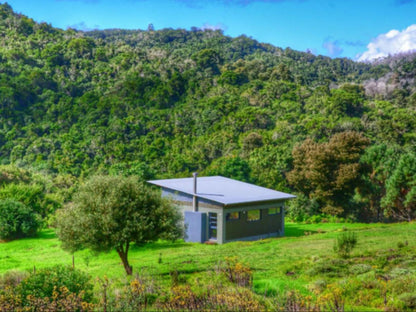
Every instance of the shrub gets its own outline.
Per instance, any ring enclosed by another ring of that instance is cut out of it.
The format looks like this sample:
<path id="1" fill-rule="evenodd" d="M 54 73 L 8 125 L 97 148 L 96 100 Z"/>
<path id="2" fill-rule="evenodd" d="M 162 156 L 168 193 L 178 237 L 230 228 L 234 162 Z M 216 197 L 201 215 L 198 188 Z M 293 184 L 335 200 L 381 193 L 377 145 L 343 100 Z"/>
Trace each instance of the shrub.
<path id="1" fill-rule="evenodd" d="M 166 298 L 160 297 L 157 303 L 158 309 L 170 311 L 263 311 L 266 309 L 263 305 L 257 298 L 255 294 L 250 289 L 235 287 L 237 288 L 227 288 L 215 286 L 209 287 L 206 291 L 196 292 L 188 285 L 180 285 L 172 288 L 169 295 Z"/>
<path id="2" fill-rule="evenodd" d="M 312 216 L 316 215 L 320 212 L 320 207 L 317 201 L 309 198 L 303 194 L 299 193 L 296 198 L 288 202 L 287 210 L 285 215 L 291 220 L 297 222 L 303 222 Z"/>
<path id="3" fill-rule="evenodd" d="M 108 296 L 110 283 L 109 283 L 107 277 L 100 281 L 102 292 L 102 305 L 100 308 L 105 311 L 111 310 L 114 311 L 145 311 L 155 303 L 157 298 L 160 297 L 160 287 L 157 285 L 155 280 L 149 275 L 142 275 L 137 275 L 134 279 L 127 283 L 121 288 L 117 288 L 114 292 L 115 296 Z"/>
<path id="4" fill-rule="evenodd" d="M 322 216 L 320 215 L 314 215 L 312 216 L 306 220 L 305 219 L 305 223 L 309 224 L 313 223 L 312 224 L 320 223 L 322 220 Z"/>
<path id="5" fill-rule="evenodd" d="M 230 282 L 234 283 L 239 286 L 246 287 L 251 287 L 252 283 L 252 273 L 251 269 L 247 266 L 237 261 L 236 257 L 227 257 L 225 263 L 225 268 L 223 268 L 223 271 Z"/>
<path id="6" fill-rule="evenodd" d="M 366 273 L 370 271 L 371 271 L 372 267 L 371 266 L 367 264 L 363 264 L 359 263 L 360 264 L 356 264 L 352 266 L 351 266 L 349 271 L 354 275 L 357 275 Z"/>
<path id="7" fill-rule="evenodd" d="M 312 303 L 311 297 L 307 296 L 305 296 L 296 291 L 289 291 L 286 295 L 286 301 L 283 306 L 278 306 L 277 305 L 276 310 L 281 311 L 279 310 L 290 312 L 320 312 L 321 310 L 320 306 L 313 302 Z"/>
<path id="8" fill-rule="evenodd" d="M 347 231 L 347 232 L 340 234 L 336 239 L 334 247 L 334 251 L 338 253 L 338 255 L 344 258 L 347 258 L 354 247 L 356 246 L 357 242 L 357 238 L 354 232 L 351 232 Z"/>
<path id="9" fill-rule="evenodd" d="M 402 293 L 398 298 L 404 305 L 406 309 L 416 309 L 416 293 Z"/>
<path id="10" fill-rule="evenodd" d="M 0 278 L 0 289 L 3 289 L 7 287 L 15 287 L 20 284 L 21 281 L 25 279 L 28 275 L 28 274 L 29 273 L 20 271 L 13 270 L 7 272 L 3 275 Z"/>
<path id="11" fill-rule="evenodd" d="M 348 267 L 346 260 L 340 259 L 327 259 L 323 258 L 313 263 L 310 267 L 305 273 L 311 276 L 323 275 L 327 277 L 339 277 L 344 275 L 347 273 Z"/>
<path id="12" fill-rule="evenodd" d="M 10 199 L 0 200 L 0 239 L 13 239 L 25 237 L 32 237 L 36 235 L 37 231 L 41 224 L 39 215 L 34 212 L 29 208 L 25 205 L 17 201 Z"/>
<path id="13" fill-rule="evenodd" d="M 27 296 L 38 298 L 49 298 L 61 296 L 63 292 L 67 294 L 71 293 L 75 294 L 84 301 L 89 302 L 92 300 L 92 292 L 93 286 L 90 282 L 90 277 L 84 272 L 65 266 L 55 266 L 49 268 L 39 269 L 36 273 L 32 273 L 29 277 L 23 280 L 17 288 L 17 291 L 25 301 L 29 297 Z"/>
<path id="14" fill-rule="evenodd" d="M 27 302 L 26 305 L 31 308 L 23 311 L 37 311 L 41 312 L 60 311 L 94 311 L 94 305 L 83 300 L 83 293 L 76 294 L 68 291 L 67 287 L 62 287 L 55 290 L 51 298 L 46 297 L 44 298 L 38 298 L 30 295 L 26 298 Z"/>

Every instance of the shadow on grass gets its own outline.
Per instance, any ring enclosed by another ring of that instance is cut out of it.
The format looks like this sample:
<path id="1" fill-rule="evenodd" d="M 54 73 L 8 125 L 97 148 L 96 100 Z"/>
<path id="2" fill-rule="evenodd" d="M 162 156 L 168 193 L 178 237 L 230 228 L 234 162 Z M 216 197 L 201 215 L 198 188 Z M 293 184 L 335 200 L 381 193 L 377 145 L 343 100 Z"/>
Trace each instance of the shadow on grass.
<path id="1" fill-rule="evenodd" d="M 319 232 L 316 231 L 310 231 L 312 230 L 305 231 L 305 229 L 297 226 L 296 224 L 286 224 L 285 227 L 285 237 L 297 237 L 309 235 L 314 234 Z"/>
<path id="2" fill-rule="evenodd" d="M 179 240 L 174 242 L 166 241 L 159 241 L 151 243 L 141 244 L 138 245 L 134 244 L 131 246 L 131 250 L 150 250 L 154 251 L 155 250 L 159 250 L 177 248 L 183 247 L 187 244 L 183 241 Z"/>
<path id="3" fill-rule="evenodd" d="M 57 238 L 57 236 L 54 230 L 55 229 L 46 229 L 41 231 L 37 234 L 36 238 L 47 239 L 53 239 Z"/>

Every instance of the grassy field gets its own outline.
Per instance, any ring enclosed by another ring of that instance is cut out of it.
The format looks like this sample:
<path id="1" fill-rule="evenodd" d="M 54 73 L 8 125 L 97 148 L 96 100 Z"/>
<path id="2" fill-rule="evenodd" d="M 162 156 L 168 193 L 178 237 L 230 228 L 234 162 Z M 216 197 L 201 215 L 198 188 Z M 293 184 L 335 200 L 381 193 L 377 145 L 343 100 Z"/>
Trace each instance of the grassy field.
<path id="1" fill-rule="evenodd" d="M 365 284 L 372 280 L 377 281 L 382 277 L 393 282 L 400 278 L 408 278 L 406 289 L 399 290 L 398 286 L 390 291 L 390 300 L 396 302 L 403 293 L 412 295 L 412 291 L 408 289 L 414 284 L 416 268 L 416 223 L 380 224 L 342 224 L 338 223 L 304 224 L 286 223 L 286 237 L 269 239 L 253 242 L 237 242 L 220 245 L 213 245 L 186 243 L 180 241 L 175 243 L 158 242 L 144 246 L 133 246 L 128 256 L 135 272 L 146 272 L 158 276 L 164 285 L 169 285 L 171 278 L 170 273 L 176 271 L 180 274 L 181 280 L 192 285 L 209 281 L 212 277 L 211 272 L 228 257 L 233 257 L 250 268 L 253 273 L 253 288 L 255 293 L 270 297 L 293 290 L 305 295 L 317 295 L 326 285 L 359 282 Z M 72 265 L 72 255 L 62 250 L 53 230 L 49 229 L 41 232 L 38 238 L 18 240 L 0 244 L 0 275 L 10 270 L 31 271 L 34 267 L 39 268 L 60 264 Z M 126 279 L 123 267 L 116 252 L 95 255 L 85 250 L 74 254 L 76 268 L 87 272 L 94 277 L 106 276 L 113 281 L 120 281 Z M 340 259 L 334 252 L 333 248 L 336 237 L 347 230 L 352 231 L 357 235 L 358 243 L 348 259 Z M 379 308 L 383 305 L 381 296 L 371 292 L 362 294 L 363 298 L 354 298 L 356 289 L 350 289 L 345 295 L 350 300 L 349 306 L 362 308 L 370 304 L 366 304 L 366 295 L 374 308 Z"/>

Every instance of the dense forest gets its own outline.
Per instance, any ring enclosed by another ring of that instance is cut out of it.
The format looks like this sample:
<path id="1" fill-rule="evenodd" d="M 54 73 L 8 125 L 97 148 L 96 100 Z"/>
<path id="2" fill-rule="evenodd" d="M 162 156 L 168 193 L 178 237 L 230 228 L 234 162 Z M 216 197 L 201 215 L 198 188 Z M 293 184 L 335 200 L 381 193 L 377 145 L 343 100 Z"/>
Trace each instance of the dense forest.
<path id="1" fill-rule="evenodd" d="M 84 32 L 71 29 L 61 30 L 14 12 L 8 4 L 1 4 L 0 13 L 0 199 L 13 199 L 31 207 L 44 218 L 70 199 L 78 184 L 95 173 L 130 176 L 134 175 L 142 179 L 186 177 L 196 170 L 202 175 L 221 175 L 296 194 L 298 198 L 290 203 L 288 217 L 300 221 L 310 218 L 338 217 L 351 220 L 376 221 L 413 220 L 416 212 L 416 54 L 394 56 L 372 63 L 360 63 L 344 58 L 333 59 L 265 44 L 243 35 L 233 38 L 226 36 L 219 30 L 182 29 L 144 30 L 100 30 Z"/>

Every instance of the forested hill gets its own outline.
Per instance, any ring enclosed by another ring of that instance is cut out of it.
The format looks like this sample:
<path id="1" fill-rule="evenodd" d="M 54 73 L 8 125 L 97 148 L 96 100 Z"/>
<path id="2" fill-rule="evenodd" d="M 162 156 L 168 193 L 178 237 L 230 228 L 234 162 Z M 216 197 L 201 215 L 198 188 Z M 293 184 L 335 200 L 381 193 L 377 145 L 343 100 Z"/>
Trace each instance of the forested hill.
<path id="1" fill-rule="evenodd" d="M 86 32 L 57 29 L 14 12 L 9 5 L 3 3 L 0 7 L 0 160 L 3 165 L 10 164 L 46 174 L 55 181 L 75 181 L 96 172 L 139 176 L 144 179 L 189 176 L 192 171 L 199 171 L 202 175 L 219 174 L 298 194 L 291 211 L 294 217 L 322 213 L 372 220 L 384 217 L 414 219 L 416 191 L 415 127 L 416 123 L 416 56 L 412 55 L 392 57 L 374 64 L 357 63 L 348 59 L 334 59 L 260 43 L 243 35 L 236 38 L 225 36 L 219 31 L 193 29 L 188 30 L 110 30 Z"/>

